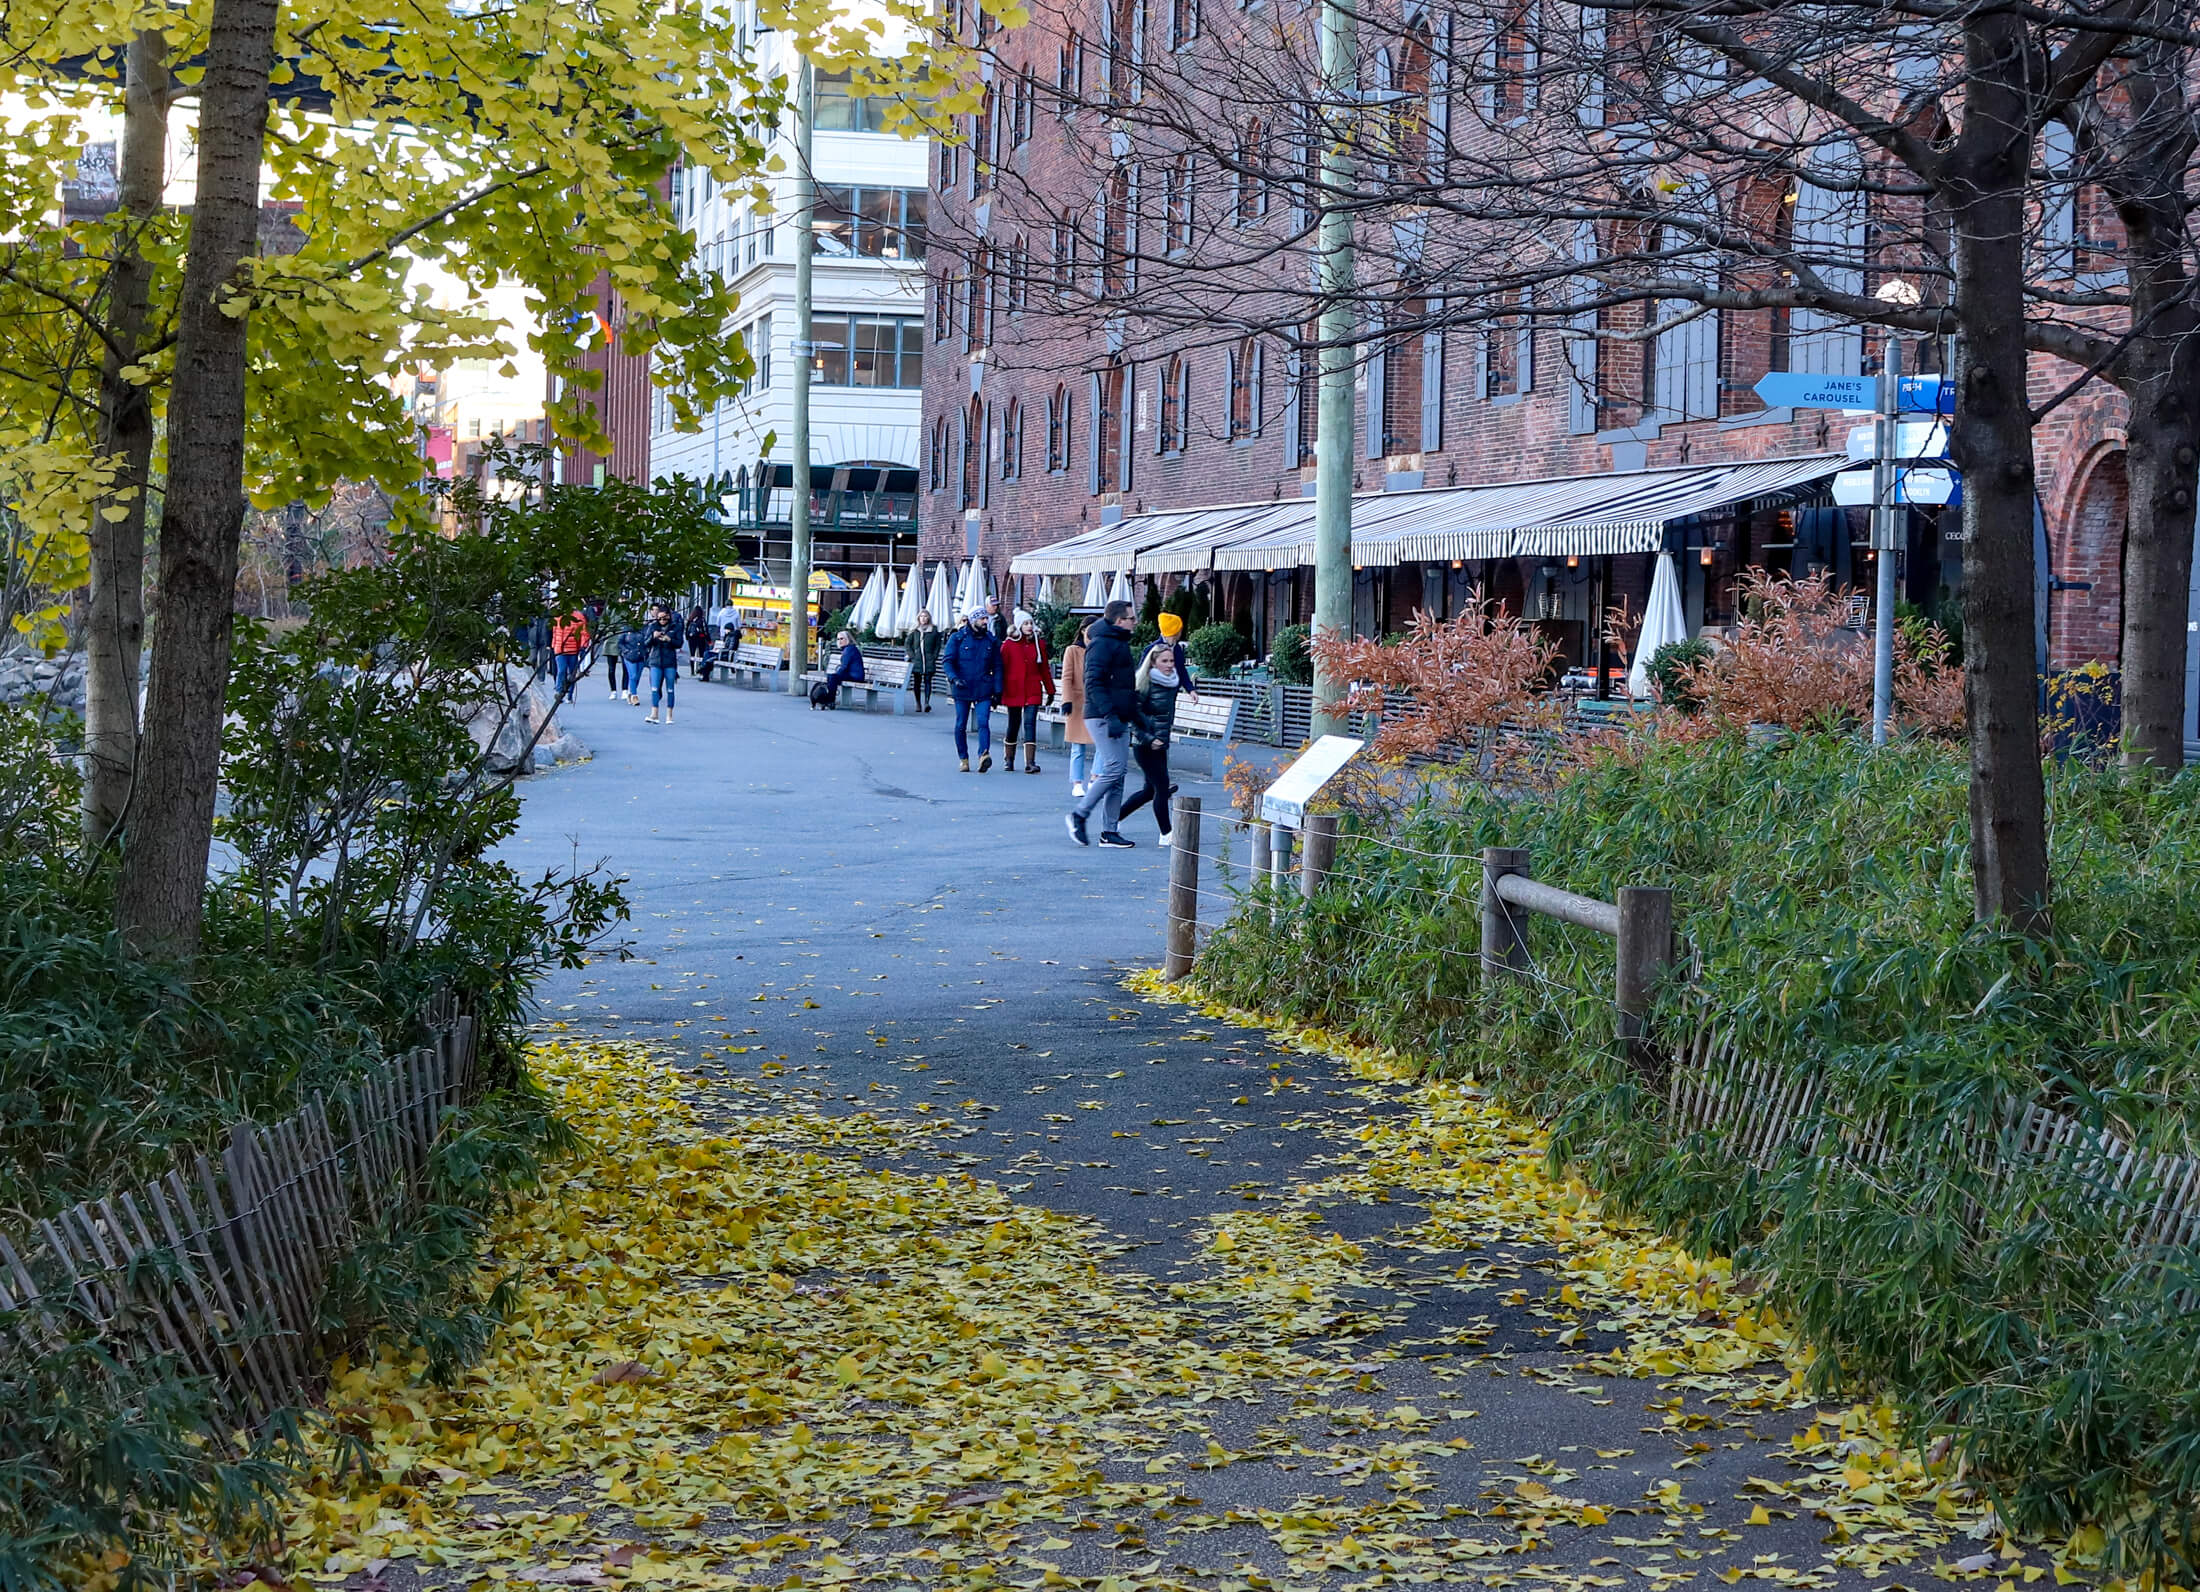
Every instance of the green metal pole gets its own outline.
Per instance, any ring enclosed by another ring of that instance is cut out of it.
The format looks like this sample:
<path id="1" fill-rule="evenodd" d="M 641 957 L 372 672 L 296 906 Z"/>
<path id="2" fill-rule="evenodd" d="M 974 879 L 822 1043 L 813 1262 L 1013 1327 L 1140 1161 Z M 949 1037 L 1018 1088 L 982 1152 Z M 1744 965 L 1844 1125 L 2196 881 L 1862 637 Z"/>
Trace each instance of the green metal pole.
<path id="1" fill-rule="evenodd" d="M 807 690 L 802 677 L 809 664 L 808 592 L 811 570 L 811 447 L 810 392 L 813 356 L 813 263 L 816 192 L 813 168 L 813 69 L 805 57 L 799 67 L 796 94 L 795 252 L 794 271 L 795 312 L 794 381 L 792 396 L 792 501 L 790 510 L 789 623 L 788 693 L 800 695 Z"/>
<path id="2" fill-rule="evenodd" d="M 1351 533 L 1354 443 L 1355 312 L 1353 304 L 1353 218 L 1343 201 L 1356 178 L 1350 149 L 1353 121 L 1349 108 L 1357 102 L 1356 19 L 1346 0 L 1324 0 L 1321 16 L 1322 97 L 1325 105 L 1318 242 L 1321 304 L 1317 431 L 1314 637 L 1350 638 L 1352 603 Z M 1347 727 L 1341 707 L 1347 685 L 1317 661 L 1314 674 L 1313 734 L 1342 733 Z"/>

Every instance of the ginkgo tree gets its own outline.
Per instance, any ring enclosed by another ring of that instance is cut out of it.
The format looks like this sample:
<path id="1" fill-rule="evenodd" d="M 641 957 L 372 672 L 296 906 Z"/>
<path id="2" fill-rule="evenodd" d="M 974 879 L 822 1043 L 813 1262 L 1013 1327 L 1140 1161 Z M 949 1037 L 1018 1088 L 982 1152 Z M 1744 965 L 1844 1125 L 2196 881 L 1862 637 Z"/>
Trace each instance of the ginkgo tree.
<path id="1" fill-rule="evenodd" d="M 246 502 L 319 501 L 339 480 L 375 481 L 416 512 L 417 440 L 387 379 L 399 368 L 510 354 L 506 328 L 463 304 L 499 282 L 523 284 L 540 325 L 530 334 L 553 376 L 569 377 L 552 423 L 582 445 L 608 445 L 586 394 L 599 274 L 625 306 L 621 350 L 646 356 L 678 419 L 689 423 L 749 377 L 751 356 L 729 329 L 735 298 L 670 218 L 665 178 L 680 163 L 731 186 L 761 178 L 786 85 L 759 73 L 728 9 L 697 0 L 507 0 L 423 6 L 380 0 L 64 0 L 56 7 L 0 14 L 0 97 L 14 112 L 0 129 L 0 489 L 15 546 L 36 551 L 46 601 L 22 600 L 9 619 L 49 644 L 79 572 L 88 577 L 87 838 L 120 845 L 117 926 L 144 955 L 187 957 L 196 945 L 214 805 L 240 530 Z M 922 31 L 919 0 L 871 0 L 853 16 L 822 0 L 761 7 L 813 59 L 848 65 L 905 106 L 948 115 L 975 94 L 967 73 Z M 87 117 L 119 114 L 123 128 L 115 203 L 97 220 L 55 220 L 55 198 L 77 171 Z M 150 676 L 141 729 L 136 711 L 148 522 L 158 523 Z M 187 205 L 163 202 L 170 118 L 191 131 L 196 166 Z M 459 308 L 439 307 L 416 277 L 423 262 L 460 287 Z"/>

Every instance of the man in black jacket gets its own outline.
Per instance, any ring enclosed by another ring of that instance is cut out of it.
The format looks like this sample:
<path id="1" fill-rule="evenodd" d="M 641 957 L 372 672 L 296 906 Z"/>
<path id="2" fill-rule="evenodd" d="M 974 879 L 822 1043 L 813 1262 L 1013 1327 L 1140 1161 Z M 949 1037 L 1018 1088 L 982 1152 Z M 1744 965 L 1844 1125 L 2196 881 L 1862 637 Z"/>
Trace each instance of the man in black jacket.
<path id="1" fill-rule="evenodd" d="M 1135 844 L 1119 833 L 1120 811 L 1129 757 L 1130 737 L 1136 718 L 1136 665 L 1129 645 L 1132 604 L 1126 601 L 1111 602 L 1089 632 L 1086 652 L 1084 716 L 1095 748 L 1095 770 L 1083 797 L 1066 817 L 1065 824 L 1078 844 L 1089 845 L 1087 822 L 1097 808 L 1104 824 L 1098 842 L 1108 849 L 1129 849 Z"/>

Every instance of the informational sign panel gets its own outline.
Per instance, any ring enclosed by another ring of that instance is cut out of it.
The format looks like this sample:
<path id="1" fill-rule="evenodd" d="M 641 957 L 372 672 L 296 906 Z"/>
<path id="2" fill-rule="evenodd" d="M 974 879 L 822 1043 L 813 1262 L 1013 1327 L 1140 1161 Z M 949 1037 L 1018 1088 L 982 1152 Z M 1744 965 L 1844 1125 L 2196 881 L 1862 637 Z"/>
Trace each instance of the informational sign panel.
<path id="1" fill-rule="evenodd" d="M 1267 822 L 1295 830 L 1302 829 L 1307 806 L 1314 801 L 1324 786 L 1365 746 L 1363 739 L 1327 734 L 1315 742 L 1293 762 L 1263 794 L 1261 816 Z"/>

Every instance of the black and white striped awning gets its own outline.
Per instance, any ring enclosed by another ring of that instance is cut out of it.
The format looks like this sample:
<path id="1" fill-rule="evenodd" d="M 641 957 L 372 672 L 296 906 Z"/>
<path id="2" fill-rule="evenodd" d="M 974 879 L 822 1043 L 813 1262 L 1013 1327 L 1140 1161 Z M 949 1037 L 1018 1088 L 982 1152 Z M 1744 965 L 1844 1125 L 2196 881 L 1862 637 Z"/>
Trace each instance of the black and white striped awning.
<path id="1" fill-rule="evenodd" d="M 1521 557 L 1600 556 L 1657 551 L 1673 523 L 1747 501 L 1796 495 L 1849 465 L 1845 455 L 1830 455 L 1679 467 L 1467 487 L 1361 494 L 1353 500 L 1352 562 L 1362 567 Z M 1034 575 L 1279 570 L 1314 562 L 1314 501 L 1301 498 L 1134 516 L 1016 558 L 1013 573 Z"/>

